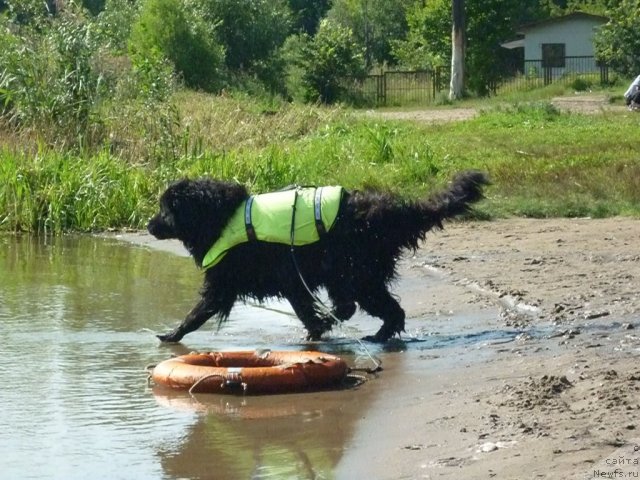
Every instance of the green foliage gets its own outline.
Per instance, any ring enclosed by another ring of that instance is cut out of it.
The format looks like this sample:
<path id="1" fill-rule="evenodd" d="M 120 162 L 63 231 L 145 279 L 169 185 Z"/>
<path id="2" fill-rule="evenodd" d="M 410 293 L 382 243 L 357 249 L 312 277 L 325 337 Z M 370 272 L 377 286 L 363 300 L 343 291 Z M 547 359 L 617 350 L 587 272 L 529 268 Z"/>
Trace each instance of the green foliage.
<path id="1" fill-rule="evenodd" d="M 320 21 L 331 7 L 332 0 L 289 0 L 288 3 L 293 16 L 293 33 L 305 33 L 309 35 L 315 35 Z"/>
<path id="2" fill-rule="evenodd" d="M 30 157 L 0 149 L 0 177 L 3 181 L 0 185 L 0 228 L 15 231 L 25 231 L 58 233 L 71 230 L 90 231 L 124 225 L 142 227 L 151 210 L 150 200 L 157 189 L 157 177 L 149 177 L 144 169 L 131 167 L 104 153 L 90 158 L 81 158 L 49 152 L 41 152 L 41 156 Z"/>
<path id="3" fill-rule="evenodd" d="M 46 20 L 49 24 L 45 34 L 38 34 L 34 27 L 6 28 L 0 34 L 0 40 L 3 45 L 11 45 L 12 48 L 3 48 L 0 59 L 0 100 L 5 106 L 5 116 L 15 127 L 25 126 L 51 133 L 49 140 L 64 145 L 73 145 L 79 138 L 89 134 L 93 121 L 91 117 L 92 106 L 104 95 L 104 86 L 94 64 L 92 54 L 95 44 L 95 37 L 91 26 L 85 19 L 81 10 L 74 8 L 69 8 L 57 16 Z M 42 28 L 44 23 L 38 22 L 38 28 Z"/>
<path id="4" fill-rule="evenodd" d="M 97 15 L 94 22 L 101 46 L 116 55 L 125 55 L 128 49 L 128 43 L 131 33 L 132 25 L 137 21 L 139 14 L 139 4 L 132 0 L 109 0 L 104 7 Z"/>
<path id="5" fill-rule="evenodd" d="M 222 48 L 210 35 L 202 21 L 185 8 L 182 0 L 147 0 L 143 5 L 139 18 L 131 32 L 130 48 L 134 56 L 150 58 L 159 53 L 167 57 L 174 65 L 177 73 L 182 76 L 186 85 L 192 88 L 214 91 L 220 87 L 222 78 L 221 70 L 223 54 Z"/>
<path id="6" fill-rule="evenodd" d="M 102 11 L 104 10 L 107 0 L 82 0 L 83 6 L 94 15 L 98 15 Z"/>
<path id="7" fill-rule="evenodd" d="M 448 64 L 451 53 L 451 13 L 450 8 L 451 2 L 447 0 L 434 0 L 423 5 L 416 3 L 407 13 L 408 34 L 406 39 L 391 39 L 392 52 L 399 64 L 406 68 L 425 70 Z"/>
<path id="8" fill-rule="evenodd" d="M 105 27 L 103 12 L 97 17 L 86 16 L 86 11 L 69 1 L 64 10 L 55 15 L 47 14 L 27 24 L 20 24 L 15 17 L 8 16 L 1 18 L 0 41 L 5 47 L 0 52 L 0 122 L 5 126 L 9 126 L 18 138 L 34 139 L 59 150 L 98 151 L 106 145 L 117 153 L 126 153 L 144 160 L 173 152 L 175 116 L 168 99 L 175 87 L 171 73 L 161 56 L 157 54 L 129 59 L 121 54 L 116 44 L 112 52 L 103 45 L 111 45 L 106 39 L 118 37 Z M 128 0 L 110 0 L 125 7 Z M 132 7 L 121 14 L 136 13 Z M 33 150 L 33 141 L 24 150 Z"/>
<path id="9" fill-rule="evenodd" d="M 617 0 L 612 1 L 608 0 L 566 0 L 566 6 L 561 14 L 567 14 L 573 12 L 582 12 L 597 15 L 606 15 L 607 8 L 614 3 L 618 3 Z"/>
<path id="10" fill-rule="evenodd" d="M 355 41 L 351 30 L 329 21 L 323 20 L 315 37 L 309 38 L 302 42 L 302 52 L 299 58 L 299 65 L 303 71 L 302 82 L 306 89 L 306 99 L 310 101 L 318 101 L 324 103 L 332 103 L 339 99 L 343 91 L 342 82 L 344 78 L 350 76 L 361 77 L 364 73 L 363 52 Z"/>
<path id="11" fill-rule="evenodd" d="M 367 68 L 377 64 L 396 63 L 396 59 L 391 53 L 392 49 L 391 40 L 403 39 L 408 31 L 406 15 L 406 11 L 412 7 L 414 0 L 334 0 L 327 17 L 331 21 L 350 29 L 353 33 L 355 41 L 364 51 L 365 61 Z"/>
<path id="12" fill-rule="evenodd" d="M 577 92 L 580 92 L 589 90 L 593 84 L 590 78 L 583 77 L 576 77 L 570 84 L 572 89 Z"/>
<path id="13" fill-rule="evenodd" d="M 636 76 L 640 71 L 640 32 L 639 24 L 640 20 L 640 0 L 621 0 L 613 5 L 607 12 L 610 21 L 601 27 L 596 33 L 594 39 L 597 57 L 612 67 L 617 73 L 627 76 Z"/>
<path id="14" fill-rule="evenodd" d="M 6 18 L 12 23 L 19 25 L 29 25 L 37 27 L 46 22 L 47 18 L 56 13 L 55 2 L 51 0 L 4 0 L 4 6 L 0 11 L 6 10 Z"/>
<path id="15" fill-rule="evenodd" d="M 506 67 L 509 51 L 501 47 L 500 43 L 512 35 L 516 26 L 511 22 L 520 9 L 520 4 L 507 0 L 483 0 L 481 1 L 468 1 L 466 13 L 468 22 L 467 37 L 467 47 L 465 53 L 465 68 L 467 79 L 467 87 L 478 95 L 483 96 L 493 93 L 495 84 L 509 71 Z"/>
<path id="16" fill-rule="evenodd" d="M 224 46 L 226 66 L 239 78 L 240 75 L 255 76 L 266 84 L 278 88 L 283 69 L 277 52 L 291 31 L 292 17 L 287 0 L 191 0 L 205 23 L 214 27 L 220 43 Z"/>
<path id="17" fill-rule="evenodd" d="M 292 35 L 288 37 L 281 50 L 282 58 L 285 64 L 284 77 L 285 84 L 284 88 L 290 98 L 296 101 L 302 102 L 306 101 L 307 91 L 302 79 L 305 72 L 304 67 L 305 63 L 304 59 L 305 49 L 311 37 L 302 33 L 301 35 Z"/>

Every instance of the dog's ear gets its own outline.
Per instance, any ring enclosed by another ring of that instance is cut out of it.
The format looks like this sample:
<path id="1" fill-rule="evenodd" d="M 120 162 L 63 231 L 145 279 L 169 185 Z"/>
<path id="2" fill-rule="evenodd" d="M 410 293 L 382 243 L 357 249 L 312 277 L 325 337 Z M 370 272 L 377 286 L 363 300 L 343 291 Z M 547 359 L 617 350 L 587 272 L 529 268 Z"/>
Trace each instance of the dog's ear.
<path id="1" fill-rule="evenodd" d="M 190 210 L 207 202 L 207 190 L 203 181 L 185 178 L 172 183 L 167 189 L 163 195 L 161 201 L 169 210 L 175 213 L 180 213 L 186 210 Z"/>
<path id="2" fill-rule="evenodd" d="M 161 198 L 161 203 L 173 212 L 178 212 L 182 210 L 181 205 L 185 202 L 189 202 L 194 196 L 195 189 L 192 180 L 185 178 L 172 183 L 163 194 Z"/>
<path id="3" fill-rule="evenodd" d="M 248 196 L 247 190 L 243 185 L 236 183 L 210 179 L 200 179 L 196 180 L 182 179 L 170 185 L 162 197 L 161 202 L 165 209 L 169 210 L 175 219 L 176 227 L 182 232 L 190 232 L 189 235 L 204 231 L 208 235 L 217 235 L 238 207 Z"/>

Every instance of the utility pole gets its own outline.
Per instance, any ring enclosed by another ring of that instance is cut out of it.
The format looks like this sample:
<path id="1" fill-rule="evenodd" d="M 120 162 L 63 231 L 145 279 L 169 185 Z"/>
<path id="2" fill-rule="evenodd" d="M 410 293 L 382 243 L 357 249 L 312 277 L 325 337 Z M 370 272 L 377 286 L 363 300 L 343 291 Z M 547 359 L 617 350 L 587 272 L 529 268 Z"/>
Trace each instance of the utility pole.
<path id="1" fill-rule="evenodd" d="M 452 0 L 452 47 L 451 70 L 451 75 L 449 99 L 454 100 L 461 99 L 464 86 L 464 56 L 465 34 L 465 23 L 464 0 Z"/>
<path id="2" fill-rule="evenodd" d="M 368 72 L 371 67 L 371 59 L 370 36 L 370 28 L 368 14 L 368 0 L 364 0 L 362 4 L 364 27 L 365 58 L 365 63 Z"/>

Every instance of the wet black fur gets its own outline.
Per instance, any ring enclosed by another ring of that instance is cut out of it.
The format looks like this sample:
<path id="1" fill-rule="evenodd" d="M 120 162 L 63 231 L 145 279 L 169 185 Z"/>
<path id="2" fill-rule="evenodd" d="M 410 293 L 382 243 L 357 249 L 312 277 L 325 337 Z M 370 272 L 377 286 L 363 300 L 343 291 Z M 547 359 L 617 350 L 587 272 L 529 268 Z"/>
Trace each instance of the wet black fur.
<path id="1" fill-rule="evenodd" d="M 467 212 L 470 204 L 482 199 L 482 187 L 488 182 L 483 172 L 469 171 L 458 175 L 447 189 L 424 200 L 408 201 L 390 194 L 376 191 L 354 191 L 344 195 L 335 225 L 318 243 L 294 248 L 295 260 L 306 283 L 315 292 L 321 287 L 325 287 L 332 304 L 332 315 L 341 321 L 349 319 L 356 312 L 356 305 L 371 315 L 383 319 L 383 326 L 369 340 L 383 342 L 404 330 L 405 313 L 387 289 L 396 274 L 396 262 L 404 249 L 416 249 L 429 230 L 442 227 L 442 221 Z M 206 271 L 200 301 L 175 330 L 158 337 L 164 342 L 177 342 L 215 315 L 219 322 L 226 321 L 236 300 L 252 298 L 260 301 L 270 297 L 286 298 L 305 327 L 311 340 L 317 340 L 336 323 L 333 317 L 320 311 L 298 276 L 289 245 L 252 241 L 235 247 L 215 266 Z M 161 195 L 159 213 L 150 220 L 147 231 L 159 239 L 177 238 L 183 242 L 198 266 L 233 213 L 248 196 L 247 190 L 241 184 L 209 179 L 177 181 Z"/>

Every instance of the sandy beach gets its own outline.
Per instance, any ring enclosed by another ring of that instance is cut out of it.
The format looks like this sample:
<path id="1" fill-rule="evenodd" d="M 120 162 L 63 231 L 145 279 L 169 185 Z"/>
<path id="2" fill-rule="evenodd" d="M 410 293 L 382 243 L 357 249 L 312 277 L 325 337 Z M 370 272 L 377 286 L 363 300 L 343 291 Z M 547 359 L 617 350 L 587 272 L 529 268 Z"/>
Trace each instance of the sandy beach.
<path id="1" fill-rule="evenodd" d="M 392 367 L 384 372 L 387 392 L 368 414 L 370 428 L 364 428 L 370 444 L 345 457 L 342 472 L 357 471 L 356 465 L 366 465 L 365 478 L 499 478 L 503 479 L 548 478 L 633 478 L 640 475 L 639 433 L 640 383 L 638 318 L 640 282 L 640 254 L 637 247 L 640 221 L 620 218 L 600 220 L 582 219 L 534 220 L 516 219 L 479 223 L 453 223 L 442 232 L 434 232 L 420 251 L 405 262 L 403 275 L 440 274 L 448 285 L 435 295 L 426 291 L 419 303 L 419 295 L 400 293 L 409 316 L 438 318 L 443 313 L 468 315 L 497 308 L 499 318 L 485 317 L 486 328 L 522 330 L 512 342 L 489 342 L 477 351 L 481 358 L 474 358 L 474 348 L 458 361 L 444 362 L 441 354 L 425 359 L 407 373 L 414 378 L 410 382 Z"/>

